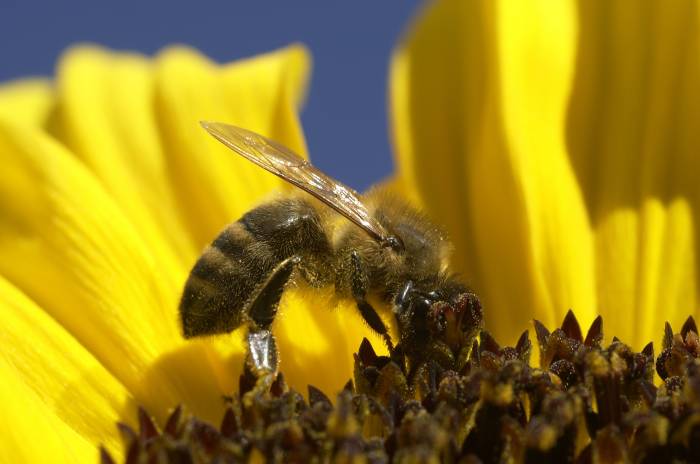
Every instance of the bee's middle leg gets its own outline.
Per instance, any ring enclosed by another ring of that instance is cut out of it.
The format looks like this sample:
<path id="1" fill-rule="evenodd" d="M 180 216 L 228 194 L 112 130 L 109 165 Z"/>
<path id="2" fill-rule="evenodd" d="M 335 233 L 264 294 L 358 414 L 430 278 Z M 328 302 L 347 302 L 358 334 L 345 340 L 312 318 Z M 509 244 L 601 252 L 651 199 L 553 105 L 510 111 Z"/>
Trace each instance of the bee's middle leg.
<path id="1" fill-rule="evenodd" d="M 270 328 L 276 314 L 285 287 L 295 267 L 302 260 L 297 256 L 293 256 L 286 259 L 276 266 L 266 280 L 254 293 L 250 299 L 245 312 L 249 318 L 249 329 L 246 341 L 248 348 L 248 366 L 256 376 L 260 377 L 266 373 L 276 374 L 278 369 L 278 358 L 276 342 Z"/>
<path id="2" fill-rule="evenodd" d="M 366 301 L 367 287 L 367 277 L 359 255 L 355 250 L 351 254 L 351 261 L 352 271 L 351 286 L 352 294 L 358 309 L 363 318 L 373 330 L 382 336 L 391 354 L 393 350 L 393 344 L 387 328 L 383 321 L 370 303 Z"/>

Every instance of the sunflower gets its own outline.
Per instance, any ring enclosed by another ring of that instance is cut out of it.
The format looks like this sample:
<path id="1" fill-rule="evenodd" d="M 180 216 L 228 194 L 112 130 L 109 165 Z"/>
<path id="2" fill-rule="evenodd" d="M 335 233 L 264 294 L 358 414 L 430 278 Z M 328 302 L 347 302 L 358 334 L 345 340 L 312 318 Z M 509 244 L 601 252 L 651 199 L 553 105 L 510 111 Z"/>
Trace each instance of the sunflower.
<path id="1" fill-rule="evenodd" d="M 230 153 L 197 127 L 200 119 L 225 121 L 260 132 L 306 154 L 298 113 L 304 98 L 310 59 L 304 48 L 298 45 L 220 67 L 187 47 L 170 48 L 152 59 L 90 47 L 75 47 L 61 59 L 55 81 L 25 80 L 0 87 L 0 306 L 3 312 L 0 397 L 5 413 L 0 462 L 85 462 L 97 459 L 97 444 L 103 444 L 114 457 L 123 455 L 114 423 L 136 424 L 136 405 L 142 405 L 162 423 L 172 407 L 181 403 L 203 420 L 221 420 L 221 396 L 236 390 L 245 349 L 240 334 L 184 342 L 177 321 L 176 306 L 187 274 L 202 248 L 227 224 L 274 193 L 291 187 Z M 447 228 L 455 245 L 454 263 L 483 300 L 487 326 L 499 340 L 510 343 L 536 318 L 554 327 L 572 307 L 585 328 L 601 313 L 608 332 L 637 347 L 660 336 L 664 319 L 677 326 L 697 307 L 696 223 L 700 107 L 697 3 L 689 0 L 665 9 L 660 1 L 629 9 L 622 1 L 502 2 L 441 0 L 428 4 L 399 46 L 391 63 L 390 93 L 397 168 L 394 186 Z M 287 383 L 301 391 L 309 383 L 332 395 L 352 376 L 352 354 L 365 336 L 377 347 L 382 345 L 350 307 L 326 311 L 321 297 L 286 292 L 275 328 Z"/>

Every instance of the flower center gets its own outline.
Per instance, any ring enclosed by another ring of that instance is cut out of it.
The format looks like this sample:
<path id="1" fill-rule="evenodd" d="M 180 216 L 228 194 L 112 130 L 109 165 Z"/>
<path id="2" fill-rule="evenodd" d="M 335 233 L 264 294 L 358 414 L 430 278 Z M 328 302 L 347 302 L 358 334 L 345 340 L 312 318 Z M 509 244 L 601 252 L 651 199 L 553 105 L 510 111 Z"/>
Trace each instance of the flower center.
<path id="1" fill-rule="evenodd" d="M 253 459 L 272 462 L 328 462 L 333 461 L 402 462 L 406 461 L 531 462 L 616 462 L 622 460 L 699 462 L 700 449 L 700 341 L 692 316 L 677 334 L 666 324 L 663 349 L 655 360 L 651 342 L 639 354 L 617 339 L 603 347 L 602 318 L 596 319 L 584 338 L 574 314 L 569 312 L 560 328 L 551 331 L 535 320 L 541 367 L 530 366 L 531 344 L 526 330 L 514 347 L 502 347 L 485 331 L 462 341 L 461 345 L 438 349 L 419 359 L 407 359 L 404 352 L 380 357 L 366 338 L 355 355 L 355 374 L 333 402 L 322 391 L 309 385 L 306 398 L 286 385 L 283 373 L 256 376 L 247 369 L 241 377 L 239 391 L 222 403 L 222 422 L 217 428 L 186 413 L 178 406 L 160 429 L 143 409 L 139 411 L 139 431 L 122 424 L 119 428 L 124 438 L 126 462 L 248 462 Z M 102 462 L 114 462 L 103 448 Z M 659 386 L 654 385 L 654 371 L 662 379 Z"/>

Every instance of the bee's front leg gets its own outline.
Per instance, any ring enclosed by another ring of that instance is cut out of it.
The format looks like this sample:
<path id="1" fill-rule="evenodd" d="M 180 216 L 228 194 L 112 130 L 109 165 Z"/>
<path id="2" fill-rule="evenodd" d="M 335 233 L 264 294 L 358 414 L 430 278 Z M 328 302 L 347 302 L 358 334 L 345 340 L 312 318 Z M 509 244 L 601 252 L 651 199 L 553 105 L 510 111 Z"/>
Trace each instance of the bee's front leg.
<path id="1" fill-rule="evenodd" d="M 363 318 L 373 330 L 383 337 L 390 353 L 393 351 L 393 344 L 387 328 L 383 321 L 369 302 L 366 301 L 367 287 L 367 277 L 360 257 L 356 250 L 351 253 L 351 270 L 352 274 L 351 281 L 351 290 L 358 309 Z"/>
<path id="2" fill-rule="evenodd" d="M 275 317 L 283 291 L 295 267 L 301 260 L 297 255 L 286 259 L 277 265 L 265 282 L 255 291 L 249 302 L 245 311 L 249 319 L 249 329 L 246 341 L 248 348 L 247 364 L 249 369 L 258 377 L 267 374 L 276 374 L 278 369 L 278 353 L 275 339 L 270 327 Z"/>

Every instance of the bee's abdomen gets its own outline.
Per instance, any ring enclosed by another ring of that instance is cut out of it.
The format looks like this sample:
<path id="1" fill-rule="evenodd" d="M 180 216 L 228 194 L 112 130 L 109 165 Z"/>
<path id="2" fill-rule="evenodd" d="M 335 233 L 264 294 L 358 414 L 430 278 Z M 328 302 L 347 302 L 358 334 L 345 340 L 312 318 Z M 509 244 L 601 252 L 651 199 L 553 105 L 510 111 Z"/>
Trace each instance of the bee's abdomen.
<path id="1" fill-rule="evenodd" d="M 180 304 L 180 315 L 185 337 L 230 332 L 243 323 L 243 307 L 248 297 L 269 266 L 265 262 L 273 260 L 270 252 L 265 260 L 264 250 L 259 250 L 254 256 L 246 253 L 254 243 L 254 239 L 239 221 L 229 225 L 203 253 L 193 268 L 186 283 Z"/>
<path id="2" fill-rule="evenodd" d="M 328 247 L 328 241 L 321 227 L 318 215 L 308 203 L 298 199 L 289 199 L 263 205 L 247 213 L 239 221 L 229 225 L 205 250 L 193 268 L 185 285 L 179 309 L 185 338 L 202 335 L 230 332 L 246 321 L 245 308 L 257 285 L 263 282 L 277 264 L 293 254 L 315 253 Z"/>

